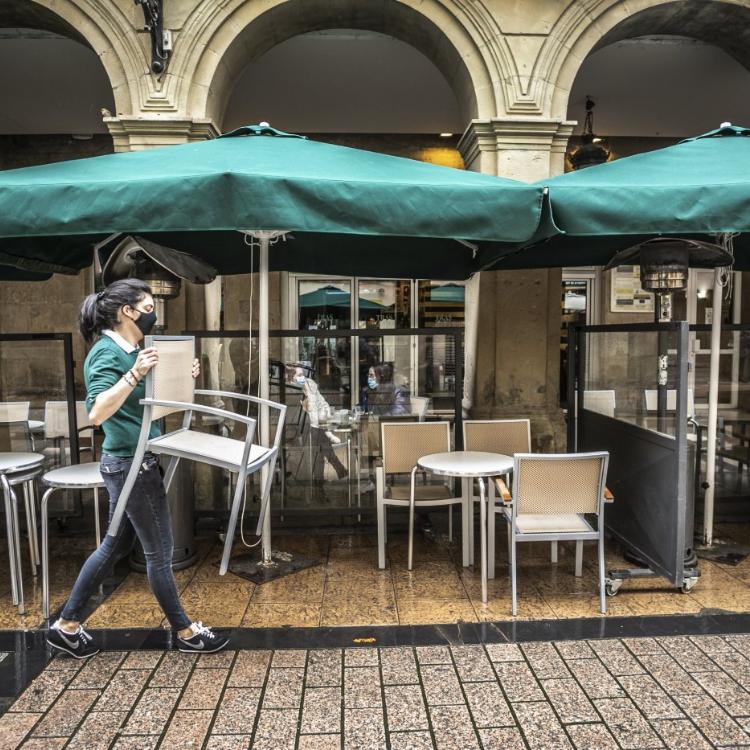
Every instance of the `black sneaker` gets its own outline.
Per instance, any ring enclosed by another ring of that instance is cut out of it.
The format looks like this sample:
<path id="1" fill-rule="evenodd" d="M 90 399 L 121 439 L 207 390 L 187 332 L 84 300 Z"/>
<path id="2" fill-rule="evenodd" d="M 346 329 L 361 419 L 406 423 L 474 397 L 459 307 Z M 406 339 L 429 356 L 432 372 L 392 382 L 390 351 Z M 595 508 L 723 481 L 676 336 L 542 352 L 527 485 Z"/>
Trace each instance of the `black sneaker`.
<path id="1" fill-rule="evenodd" d="M 187 638 L 183 638 L 177 635 L 177 646 L 179 651 L 190 653 L 194 652 L 211 653 L 219 651 L 225 648 L 229 643 L 229 638 L 215 633 L 209 628 L 202 625 L 202 622 L 191 623 L 193 635 Z"/>
<path id="2" fill-rule="evenodd" d="M 74 633 L 68 633 L 61 628 L 57 621 L 50 626 L 46 639 L 48 644 L 57 650 L 65 652 L 77 659 L 87 659 L 98 653 L 100 649 L 94 645 L 91 635 L 87 633 L 80 624 Z"/>

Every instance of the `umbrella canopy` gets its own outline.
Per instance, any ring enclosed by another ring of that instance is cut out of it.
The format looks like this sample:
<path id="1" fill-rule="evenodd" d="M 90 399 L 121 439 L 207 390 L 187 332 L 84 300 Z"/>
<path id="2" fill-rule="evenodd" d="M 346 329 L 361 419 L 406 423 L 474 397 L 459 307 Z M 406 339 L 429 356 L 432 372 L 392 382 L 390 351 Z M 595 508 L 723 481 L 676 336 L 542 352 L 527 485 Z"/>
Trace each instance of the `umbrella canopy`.
<path id="1" fill-rule="evenodd" d="M 693 239 L 713 239 L 716 234 L 743 232 L 735 242 L 736 250 L 750 249 L 750 239 L 743 235 L 750 231 L 750 129 L 725 125 L 718 129 L 665 148 L 628 157 L 542 181 L 548 187 L 550 212 L 546 219 L 552 222 L 558 233 L 547 241 L 517 253 L 500 252 L 495 268 L 514 268 L 607 265 L 617 252 L 655 236 L 674 236 Z M 738 251 L 735 266 L 737 270 L 750 270 L 750 253 Z"/>
<path id="2" fill-rule="evenodd" d="M 528 242 L 540 226 L 544 188 L 482 174 L 313 141 L 264 126 L 246 126 L 213 140 L 135 152 L 129 152 L 0 172 L 0 252 L 36 269 L 75 272 L 92 263 L 92 245 L 105 241 L 104 256 L 123 234 L 137 234 L 157 243 L 202 257 L 223 274 L 250 271 L 250 253 L 243 243 L 242 230 L 283 230 L 291 233 L 270 252 L 270 270 L 409 277 L 464 278 L 481 266 L 481 259 Z"/>
<path id="3" fill-rule="evenodd" d="M 338 307 L 349 308 L 351 304 L 351 294 L 348 292 L 329 285 L 320 289 L 300 295 L 299 302 L 299 307 L 311 308 Z M 358 301 L 358 305 L 361 310 L 382 310 L 387 308 L 381 304 L 359 297 Z"/>

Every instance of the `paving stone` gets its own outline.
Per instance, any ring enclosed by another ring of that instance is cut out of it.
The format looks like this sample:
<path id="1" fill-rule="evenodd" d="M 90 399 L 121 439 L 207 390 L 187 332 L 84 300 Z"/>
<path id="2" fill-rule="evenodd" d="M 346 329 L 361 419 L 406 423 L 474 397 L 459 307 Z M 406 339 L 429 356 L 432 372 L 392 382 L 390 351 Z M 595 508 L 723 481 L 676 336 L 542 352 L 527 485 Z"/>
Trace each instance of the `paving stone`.
<path id="1" fill-rule="evenodd" d="M 372 708 L 362 709 L 344 709 L 344 747 L 348 750 L 379 750 L 386 747 L 386 740 L 384 724 L 384 717 L 382 709 Z"/>
<path id="2" fill-rule="evenodd" d="M 508 704 L 498 683 L 465 683 L 464 688 L 472 716 L 477 727 L 493 727 L 514 726 L 515 722 Z"/>
<path id="3" fill-rule="evenodd" d="M 304 668 L 307 660 L 307 650 L 278 650 L 274 652 L 271 664 L 272 669 L 288 667 L 295 667 Z"/>
<path id="4" fill-rule="evenodd" d="M 728 675 L 722 672 L 705 672 L 693 674 L 694 679 L 732 716 L 750 716 L 750 694 Z"/>
<path id="5" fill-rule="evenodd" d="M 586 641 L 558 641 L 553 643 L 555 647 L 564 660 L 572 659 L 591 658 L 595 658 L 595 654 Z"/>
<path id="6" fill-rule="evenodd" d="M 664 745 L 630 699 L 626 698 L 606 698 L 604 699 L 594 700 L 594 704 L 617 741 L 624 750 L 644 750 L 648 748 L 660 748 Z"/>
<path id="7" fill-rule="evenodd" d="M 344 669 L 344 704 L 346 708 L 369 708 L 382 707 L 382 692 L 380 680 L 380 671 L 378 667 L 357 667 Z"/>
<path id="8" fill-rule="evenodd" d="M 413 731 L 411 732 L 389 732 L 389 737 L 391 750 L 432 750 L 435 746 L 429 731 Z"/>
<path id="9" fill-rule="evenodd" d="M 429 729 L 429 725 L 422 692 L 418 685 L 402 685 L 400 686 L 388 686 L 384 688 L 386 704 L 386 712 L 389 732 L 400 731 L 406 731 L 425 730 Z"/>
<path id="10" fill-rule="evenodd" d="M 271 657 L 271 652 L 263 650 L 242 651 L 238 653 L 231 671 L 227 684 L 231 687 L 260 687 L 264 685 Z"/>
<path id="11" fill-rule="evenodd" d="M 45 671 L 35 678 L 9 710 L 20 712 L 44 712 L 51 706 L 75 676 L 75 672 L 60 670 Z"/>
<path id="12" fill-rule="evenodd" d="M 306 734 L 340 733 L 342 729 L 341 725 L 342 707 L 342 691 L 340 687 L 324 687 L 322 688 L 308 688 L 304 691 L 300 732 Z"/>
<path id="13" fill-rule="evenodd" d="M 340 650 L 311 650 L 308 656 L 306 679 L 306 686 L 311 687 L 342 686 L 342 654 Z"/>
<path id="14" fill-rule="evenodd" d="M 729 675 L 745 689 L 750 691 L 750 659 L 739 653 L 722 653 L 715 656 L 714 661 L 720 669 L 724 670 Z"/>
<path id="15" fill-rule="evenodd" d="M 701 671 L 715 671 L 720 668 L 696 646 L 688 637 L 677 636 L 662 638 L 661 643 L 666 652 L 672 656 L 680 665 L 684 669 L 689 673 Z"/>
<path id="16" fill-rule="evenodd" d="M 642 675 L 625 675 L 618 678 L 620 683 L 627 693 L 647 719 L 658 719 L 681 718 L 684 714 L 650 675 L 644 674 Z"/>
<path id="17" fill-rule="evenodd" d="M 484 750 L 526 750 L 526 745 L 518 728 L 485 728 L 479 729 L 479 733 Z"/>
<path id="18" fill-rule="evenodd" d="M 728 643 L 735 649 L 746 657 L 750 658 L 750 636 L 743 634 L 735 634 L 733 635 L 725 636 L 724 640 Z"/>
<path id="19" fill-rule="evenodd" d="M 541 684 L 560 720 L 564 724 L 579 722 L 593 722 L 598 721 L 599 717 L 594 707 L 576 681 L 572 678 L 554 679 L 542 680 Z"/>
<path id="20" fill-rule="evenodd" d="M 664 654 L 664 651 L 656 639 L 644 637 L 621 639 L 625 646 L 636 656 L 648 654 Z"/>
<path id="21" fill-rule="evenodd" d="M 514 703 L 514 708 L 522 731 L 530 747 L 548 750 L 566 750 L 572 747 L 562 726 L 548 703 L 544 702 Z"/>
<path id="22" fill-rule="evenodd" d="M 62 750 L 65 746 L 68 740 L 67 738 L 58 738 L 47 737 L 43 738 L 35 738 L 27 739 L 21 746 L 21 750 Z"/>
<path id="23" fill-rule="evenodd" d="M 169 687 L 182 688 L 186 683 L 197 659 L 197 656 L 193 654 L 186 654 L 179 652 L 167 652 L 154 673 L 149 683 L 149 687 Z"/>
<path id="24" fill-rule="evenodd" d="M 224 692 L 212 729 L 212 734 L 222 735 L 227 734 L 252 734 L 253 729 L 259 705 L 261 692 L 259 688 L 236 688 L 228 687 Z"/>
<path id="25" fill-rule="evenodd" d="M 7 712 L 2 716 L 0 716 L 0 747 L 7 748 L 15 748 L 31 730 L 37 722 L 41 718 L 42 714 L 33 712 Z"/>
<path id="26" fill-rule="evenodd" d="M 567 732 L 571 739 L 576 750 L 618 750 L 618 746 L 614 738 L 611 733 L 603 723 L 595 723 L 593 724 L 573 724 L 566 727 Z"/>
<path id="27" fill-rule="evenodd" d="M 251 735 L 231 735 L 213 734 L 209 736 L 204 750 L 246 750 L 250 747 Z"/>
<path id="28" fill-rule="evenodd" d="M 291 709 L 269 709 L 263 708 L 260 713 L 257 727 L 252 746 L 253 750 L 294 750 L 297 731 L 298 711 Z"/>
<path id="29" fill-rule="evenodd" d="M 272 668 L 269 672 L 266 688 L 263 698 L 263 709 L 299 708 L 302 699 L 304 668 L 290 668 L 278 669 Z"/>
<path id="30" fill-rule="evenodd" d="M 216 709 L 226 680 L 229 674 L 229 668 L 220 668 L 218 669 L 195 669 L 190 677 L 178 706 L 178 710 Z"/>
<path id="31" fill-rule="evenodd" d="M 589 641 L 589 644 L 610 673 L 616 676 L 624 675 L 641 674 L 646 671 L 619 640 L 602 640 L 600 641 Z"/>
<path id="32" fill-rule="evenodd" d="M 160 746 L 160 750 L 201 750 L 213 716 L 213 710 L 177 710 L 173 716 Z"/>
<path id="33" fill-rule="evenodd" d="M 151 673 L 149 669 L 121 669 L 116 672 L 96 703 L 95 711 L 129 711 L 135 703 L 146 684 Z"/>
<path id="34" fill-rule="evenodd" d="M 733 646 L 721 636 L 693 636 L 689 638 L 698 648 L 711 658 L 719 654 L 732 654 L 737 653 Z"/>
<path id="35" fill-rule="evenodd" d="M 491 663 L 482 645 L 470 645 L 468 646 L 454 646 L 450 648 L 456 667 L 461 682 L 495 681 L 496 677 Z"/>
<path id="36" fill-rule="evenodd" d="M 703 737 L 690 720 L 686 719 L 665 719 L 661 720 L 655 720 L 651 722 L 655 730 L 659 733 L 669 750 L 710 750 L 714 747 Z"/>
<path id="37" fill-rule="evenodd" d="M 142 694 L 122 731 L 126 735 L 132 734 L 137 735 L 161 735 L 165 728 L 180 694 L 180 690 L 176 688 L 148 688 Z"/>
<path id="38" fill-rule="evenodd" d="M 298 750 L 340 750 L 341 746 L 341 734 L 323 734 L 321 735 L 303 735 L 299 737 Z"/>
<path id="39" fill-rule="evenodd" d="M 384 685 L 417 684 L 419 680 L 414 652 L 411 648 L 385 648 L 380 650 L 380 656 L 382 677 Z"/>
<path id="40" fill-rule="evenodd" d="M 499 681 L 508 699 L 512 701 L 534 701 L 543 700 L 544 696 L 540 687 L 529 666 L 524 662 L 499 662 L 494 665 Z"/>
<path id="41" fill-rule="evenodd" d="M 160 736 L 125 736 L 118 739 L 113 746 L 111 750 L 155 750 L 160 739 Z"/>
<path id="42" fill-rule="evenodd" d="M 420 665 L 425 664 L 451 664 L 452 660 L 449 648 L 446 646 L 431 646 L 427 647 L 416 647 L 417 658 Z"/>
<path id="43" fill-rule="evenodd" d="M 196 669 L 211 669 L 222 668 L 231 669 L 236 657 L 237 651 L 224 650 L 219 652 L 204 654 L 200 654 L 196 664 Z"/>
<path id="44" fill-rule="evenodd" d="M 438 750 L 467 750 L 480 747 L 478 738 L 472 726 L 468 709 L 465 705 L 455 706 L 430 706 L 429 711 L 436 743 Z"/>
<path id="45" fill-rule="evenodd" d="M 436 705 L 465 704 L 464 696 L 455 669 L 452 664 L 424 665 L 420 667 L 421 676 L 428 705 L 432 706 Z"/>
<path id="46" fill-rule="evenodd" d="M 54 705 L 46 714 L 44 718 L 34 730 L 34 736 L 64 737 L 72 735 L 81 722 L 91 706 L 102 692 L 98 690 L 74 690 L 64 692 Z"/>
<path id="47" fill-rule="evenodd" d="M 670 655 L 665 654 L 655 654 L 643 655 L 638 658 L 647 670 L 669 695 L 673 696 L 681 694 L 702 693 L 702 688 Z"/>
<path id="48" fill-rule="evenodd" d="M 560 656 L 552 643 L 530 643 L 522 645 L 522 649 L 537 679 L 569 678 L 570 674 L 563 660 Z"/>
<path id="49" fill-rule="evenodd" d="M 491 661 L 494 662 L 519 661 L 523 661 L 524 657 L 518 645 L 509 643 L 504 643 L 500 644 L 487 644 L 485 648 Z"/>
<path id="50" fill-rule="evenodd" d="M 107 750 L 114 739 L 127 716 L 127 711 L 117 711 L 113 710 L 101 711 L 96 710 L 89 713 L 73 736 L 67 747 L 73 750 Z"/>
<path id="51" fill-rule="evenodd" d="M 121 665 L 119 670 L 138 669 L 147 669 L 152 670 L 157 666 L 164 653 L 160 651 L 144 650 L 142 651 L 134 651 L 129 653 Z"/>
<path id="52" fill-rule="evenodd" d="M 94 658 L 87 660 L 70 685 L 74 689 L 87 689 L 104 688 L 117 670 L 127 654 L 122 652 L 101 652 Z"/>
<path id="53" fill-rule="evenodd" d="M 377 648 L 367 647 L 360 648 L 347 648 L 345 651 L 345 660 L 344 662 L 346 667 L 379 666 L 379 654 Z"/>
<path id="54" fill-rule="evenodd" d="M 692 720 L 709 741 L 715 745 L 737 745 L 750 744 L 750 735 L 743 730 L 737 722 L 732 719 L 713 698 L 704 692 L 702 695 L 683 695 L 676 698 L 679 705 Z"/>
<path id="55" fill-rule="evenodd" d="M 623 697 L 625 693 L 615 679 L 598 659 L 576 659 L 568 661 L 567 665 L 587 695 L 591 699 L 610 697 Z"/>

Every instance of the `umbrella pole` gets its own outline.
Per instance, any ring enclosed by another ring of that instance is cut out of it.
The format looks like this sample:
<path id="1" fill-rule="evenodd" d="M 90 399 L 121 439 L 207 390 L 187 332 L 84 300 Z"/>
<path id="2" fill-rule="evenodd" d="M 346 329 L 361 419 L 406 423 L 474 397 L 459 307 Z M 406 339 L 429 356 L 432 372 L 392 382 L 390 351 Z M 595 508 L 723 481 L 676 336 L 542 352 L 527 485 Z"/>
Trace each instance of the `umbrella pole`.
<path id="1" fill-rule="evenodd" d="M 259 377 L 260 398 L 268 400 L 270 396 L 269 369 L 269 257 L 270 234 L 262 231 L 259 235 L 260 250 L 259 255 Z M 262 561 L 266 564 L 271 563 L 271 514 L 269 509 L 265 516 L 262 532 Z M 260 439 L 261 445 L 268 447 L 270 442 L 269 408 L 262 404 L 259 411 L 260 423 Z M 260 487 L 266 487 L 268 469 L 267 465 L 262 468 Z"/>
<path id="2" fill-rule="evenodd" d="M 722 310 L 723 286 L 722 282 L 724 269 L 717 267 L 714 271 L 714 282 L 712 303 L 713 307 L 712 316 L 709 385 L 709 401 L 706 464 L 706 488 L 704 502 L 703 545 L 710 546 L 713 542 L 714 502 L 716 446 L 717 430 L 720 345 Z"/>

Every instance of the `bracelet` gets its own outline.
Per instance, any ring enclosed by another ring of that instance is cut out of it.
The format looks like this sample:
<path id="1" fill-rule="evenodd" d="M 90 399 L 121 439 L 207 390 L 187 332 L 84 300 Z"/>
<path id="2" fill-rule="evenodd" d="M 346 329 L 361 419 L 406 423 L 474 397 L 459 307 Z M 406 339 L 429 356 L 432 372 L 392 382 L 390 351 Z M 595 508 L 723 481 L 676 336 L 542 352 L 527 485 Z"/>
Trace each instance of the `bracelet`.
<path id="1" fill-rule="evenodd" d="M 129 379 L 128 376 L 133 377 L 131 372 L 129 371 L 128 371 L 122 375 L 122 379 L 132 388 L 134 388 L 137 384 L 137 382 L 133 382 L 133 380 Z"/>
<path id="2" fill-rule="evenodd" d="M 133 369 L 135 368 L 131 368 L 128 372 L 132 375 L 136 382 L 136 384 L 140 382 L 142 378 L 140 377 L 138 372 Z"/>

